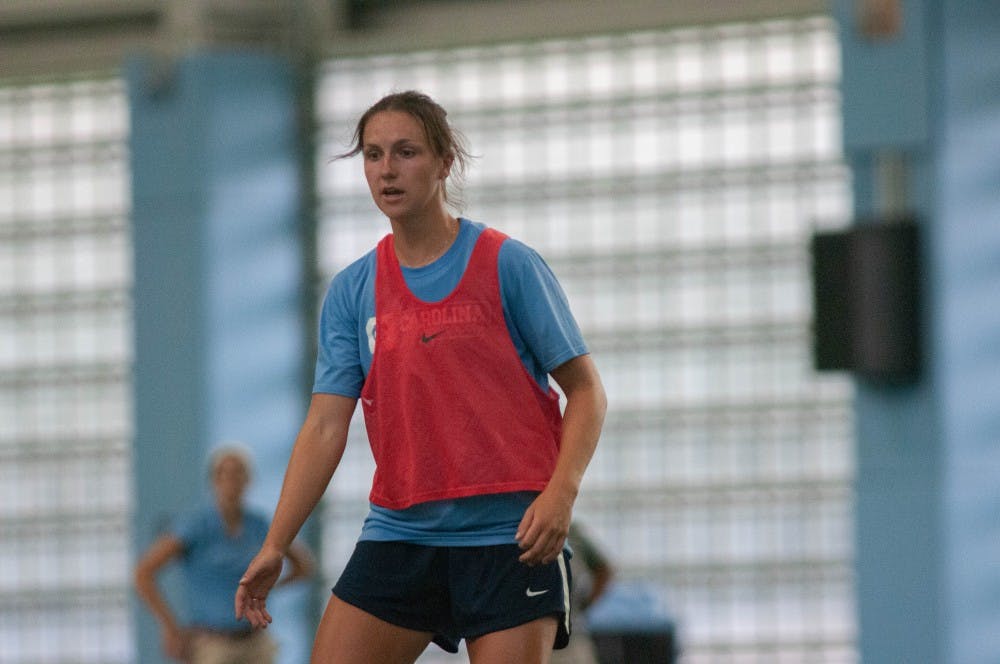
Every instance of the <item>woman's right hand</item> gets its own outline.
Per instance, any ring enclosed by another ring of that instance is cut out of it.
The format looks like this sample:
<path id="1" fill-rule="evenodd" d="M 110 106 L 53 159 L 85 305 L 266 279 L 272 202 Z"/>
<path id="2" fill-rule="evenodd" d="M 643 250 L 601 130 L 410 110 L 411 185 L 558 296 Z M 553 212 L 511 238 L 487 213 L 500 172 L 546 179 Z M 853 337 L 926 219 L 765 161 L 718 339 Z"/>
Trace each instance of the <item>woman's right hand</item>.
<path id="1" fill-rule="evenodd" d="M 239 584 L 235 598 L 235 612 L 237 619 L 247 619 L 254 628 L 265 628 L 272 622 L 272 618 L 266 608 L 266 600 L 269 593 L 276 583 L 281 573 L 284 556 L 280 551 L 262 549 L 251 562 Z"/>
<path id="2" fill-rule="evenodd" d="M 266 628 L 272 619 L 266 608 L 266 599 L 282 572 L 283 561 L 303 523 L 321 499 L 342 456 L 346 445 L 348 430 L 358 399 L 331 394 L 315 393 L 312 398 L 306 418 L 294 444 L 274 516 L 262 549 L 251 562 L 239 584 L 235 598 L 235 614 L 237 618 L 248 620 L 254 628 Z"/>

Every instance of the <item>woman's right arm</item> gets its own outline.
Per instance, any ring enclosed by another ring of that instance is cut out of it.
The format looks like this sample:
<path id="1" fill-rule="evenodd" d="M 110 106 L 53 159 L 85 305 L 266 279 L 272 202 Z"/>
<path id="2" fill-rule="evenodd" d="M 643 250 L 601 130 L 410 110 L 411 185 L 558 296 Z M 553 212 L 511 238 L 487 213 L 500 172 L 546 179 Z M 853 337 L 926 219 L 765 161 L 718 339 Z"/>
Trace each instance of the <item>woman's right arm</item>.
<path id="1" fill-rule="evenodd" d="M 286 472 L 277 507 L 267 536 L 261 550 L 250 564 L 239 585 L 235 600 L 237 618 L 246 618 L 256 627 L 265 627 L 272 620 L 263 603 L 281 573 L 282 563 L 294 538 L 323 495 L 342 457 L 346 444 L 349 425 L 356 405 L 356 399 L 337 395 L 317 393 L 313 395 L 305 421 L 297 437 Z"/>

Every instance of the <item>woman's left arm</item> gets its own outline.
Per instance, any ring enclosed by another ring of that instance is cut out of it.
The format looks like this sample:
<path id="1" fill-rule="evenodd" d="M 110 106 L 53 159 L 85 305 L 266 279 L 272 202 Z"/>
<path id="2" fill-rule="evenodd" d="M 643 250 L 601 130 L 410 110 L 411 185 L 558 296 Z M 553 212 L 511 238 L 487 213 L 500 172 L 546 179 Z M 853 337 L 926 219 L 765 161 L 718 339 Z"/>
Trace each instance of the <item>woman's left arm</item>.
<path id="1" fill-rule="evenodd" d="M 525 512 L 515 536 L 523 551 L 520 560 L 529 565 L 550 563 L 561 554 L 572 517 L 572 509 L 585 471 L 594 453 L 602 428 L 607 406 L 607 399 L 599 374 L 590 355 L 586 354 L 571 359 L 550 372 L 566 397 L 560 449 L 554 471 L 546 487 Z"/>

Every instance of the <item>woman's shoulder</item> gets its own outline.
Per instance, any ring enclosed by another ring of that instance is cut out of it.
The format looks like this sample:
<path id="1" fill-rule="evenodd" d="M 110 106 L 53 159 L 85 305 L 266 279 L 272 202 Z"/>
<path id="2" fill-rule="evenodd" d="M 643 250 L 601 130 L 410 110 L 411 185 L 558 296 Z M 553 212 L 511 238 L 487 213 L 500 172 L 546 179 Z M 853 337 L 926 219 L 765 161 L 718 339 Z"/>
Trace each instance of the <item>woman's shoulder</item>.
<path id="1" fill-rule="evenodd" d="M 475 240 L 481 232 L 488 229 L 501 233 L 504 237 L 498 260 L 501 262 L 501 268 L 505 264 L 510 266 L 519 265 L 536 260 L 540 260 L 540 256 L 534 249 L 518 238 L 497 227 L 489 226 L 481 222 L 464 219 L 470 228 Z"/>
<path id="2" fill-rule="evenodd" d="M 339 302 L 342 306 L 359 300 L 372 286 L 375 274 L 376 258 L 376 249 L 372 249 L 336 273 L 330 282 L 327 292 L 326 300 Z"/>
<path id="3" fill-rule="evenodd" d="M 218 509 L 208 501 L 201 502 L 179 514 L 173 520 L 169 530 L 184 541 L 190 539 L 198 533 L 204 532 L 210 528 L 212 524 L 220 520 Z"/>
<path id="4" fill-rule="evenodd" d="M 335 285 L 344 285 L 364 280 L 370 274 L 374 272 L 375 265 L 376 249 L 372 248 L 364 254 L 346 266 L 341 269 L 335 274 L 331 283 L 331 287 Z"/>
<path id="5" fill-rule="evenodd" d="M 540 273 L 548 273 L 549 269 L 541 254 L 528 244 L 517 238 L 508 236 L 501 246 L 498 258 L 499 268 L 502 274 L 520 274 L 528 276 L 536 275 Z"/>

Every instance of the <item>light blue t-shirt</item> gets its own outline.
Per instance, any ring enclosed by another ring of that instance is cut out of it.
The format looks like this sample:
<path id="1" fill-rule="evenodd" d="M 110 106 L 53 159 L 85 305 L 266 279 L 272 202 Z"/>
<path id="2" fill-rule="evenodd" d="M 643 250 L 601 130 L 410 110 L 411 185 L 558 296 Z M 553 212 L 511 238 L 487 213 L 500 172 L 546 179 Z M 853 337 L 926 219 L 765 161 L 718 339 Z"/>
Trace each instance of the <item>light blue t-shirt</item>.
<path id="1" fill-rule="evenodd" d="M 548 373 L 565 362 L 588 352 L 564 293 L 554 274 L 539 254 L 525 244 L 511 238 L 503 242 L 497 260 L 504 316 L 512 340 L 524 365 L 542 389 L 548 389 Z M 371 365 L 375 334 L 375 287 L 376 257 L 374 249 L 335 276 L 325 298 L 320 318 L 319 345 L 313 392 L 358 398 Z M 361 533 L 361 540 L 400 540 L 439 546 L 486 545 L 512 543 L 519 522 L 536 492 L 519 492 L 422 503 L 403 510 L 389 510 L 373 504 Z M 406 283 L 417 299 L 436 303 L 449 295 L 459 282 L 484 225 L 462 218 L 457 239 L 443 256 L 426 266 L 401 269 Z"/>
<path id="2" fill-rule="evenodd" d="M 213 504 L 181 517 L 174 526 L 174 535 L 183 542 L 184 548 L 180 563 L 189 607 L 188 617 L 191 625 L 224 631 L 249 629 L 249 623 L 235 619 L 233 603 L 239 581 L 253 558 L 262 546 L 268 530 L 268 521 L 259 515 L 251 512 L 244 512 L 242 527 L 236 535 L 228 534 L 222 518 Z"/>

